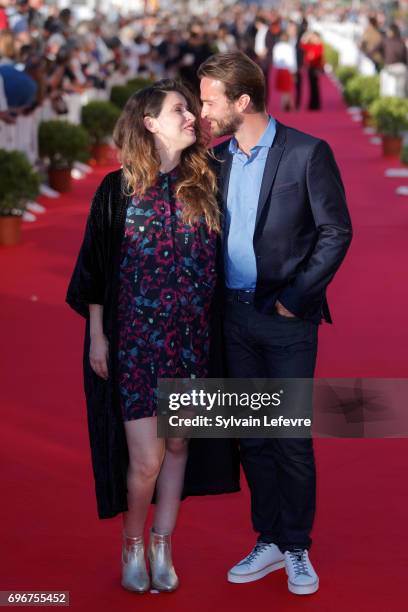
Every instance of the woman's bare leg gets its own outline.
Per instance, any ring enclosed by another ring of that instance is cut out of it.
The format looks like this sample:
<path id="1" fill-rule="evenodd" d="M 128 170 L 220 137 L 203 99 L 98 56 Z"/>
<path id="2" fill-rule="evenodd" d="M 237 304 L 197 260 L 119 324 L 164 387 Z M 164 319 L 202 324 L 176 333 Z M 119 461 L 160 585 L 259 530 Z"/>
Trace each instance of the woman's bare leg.
<path id="1" fill-rule="evenodd" d="M 153 528 L 156 533 L 161 534 L 171 534 L 174 529 L 176 523 L 184 481 L 185 468 L 188 454 L 188 440 L 180 438 L 171 438 L 166 440 L 166 449 L 164 458 L 157 483 L 157 500 Z"/>
<path id="2" fill-rule="evenodd" d="M 128 511 L 123 514 L 124 531 L 127 536 L 134 537 L 143 535 L 144 526 L 159 472 L 162 465 L 165 453 L 165 440 L 157 438 L 157 417 L 149 417 L 125 422 L 125 429 L 129 454 L 129 465 L 127 478 L 128 494 Z"/>

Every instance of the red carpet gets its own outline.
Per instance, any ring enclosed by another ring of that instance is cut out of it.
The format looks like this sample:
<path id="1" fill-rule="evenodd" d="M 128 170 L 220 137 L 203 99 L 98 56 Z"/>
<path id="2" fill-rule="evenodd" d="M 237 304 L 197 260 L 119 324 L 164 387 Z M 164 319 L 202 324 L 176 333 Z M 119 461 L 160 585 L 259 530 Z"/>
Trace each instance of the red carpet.
<path id="1" fill-rule="evenodd" d="M 318 506 L 311 557 L 320 575 L 321 587 L 317 595 L 301 598 L 288 594 L 284 570 L 249 585 L 229 585 L 225 579 L 226 570 L 253 547 L 254 538 L 249 521 L 249 501 L 246 486 L 241 494 L 184 501 L 174 542 L 176 563 L 182 586 L 175 594 L 135 596 L 119 588 L 121 519 L 100 522 L 96 518 L 82 387 L 81 361 L 83 322 L 64 305 L 65 289 L 81 239 L 90 198 L 106 168 L 76 183 L 73 193 L 56 200 L 43 200 L 48 212 L 35 223 L 24 225 L 22 246 L 1 250 L 2 377 L 1 430 L 2 477 L 0 590 L 69 590 L 73 610 L 178 610 L 192 609 L 197 612 L 227 608 L 237 610 L 282 610 L 343 611 L 349 609 L 377 611 L 405 609 L 405 580 L 408 567 L 406 525 L 408 452 L 406 440 L 317 440 Z M 344 176 L 356 235 L 346 261 L 328 292 L 335 324 L 321 327 L 318 376 L 407 376 L 408 327 L 404 323 L 408 305 L 408 289 L 405 277 L 408 201 L 393 194 L 400 179 L 384 179 L 384 169 L 390 165 L 381 159 L 380 153 L 347 114 L 333 85 L 324 81 L 324 113 L 275 114 L 286 123 L 327 139 L 334 149 Z"/>

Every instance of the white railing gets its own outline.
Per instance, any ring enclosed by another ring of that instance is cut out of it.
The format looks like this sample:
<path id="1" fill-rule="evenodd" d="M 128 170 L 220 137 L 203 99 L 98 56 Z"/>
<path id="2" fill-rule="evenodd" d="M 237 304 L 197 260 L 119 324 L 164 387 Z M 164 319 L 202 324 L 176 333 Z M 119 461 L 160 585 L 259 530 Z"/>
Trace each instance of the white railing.
<path id="1" fill-rule="evenodd" d="M 112 86 L 125 84 L 130 77 L 129 75 L 118 74 L 114 74 L 107 80 L 106 88 L 102 90 L 94 89 L 89 89 L 82 93 L 72 94 L 64 94 L 64 101 L 67 103 L 68 113 L 63 115 L 56 114 L 52 109 L 50 101 L 46 100 L 42 105 L 34 110 L 30 115 L 17 117 L 15 124 L 10 125 L 0 121 L 0 149 L 4 149 L 9 151 L 16 150 L 24 152 L 31 163 L 35 164 L 38 159 L 38 131 L 41 121 L 56 119 L 67 120 L 75 124 L 79 124 L 81 119 L 81 108 L 90 101 L 97 100 L 108 100 Z"/>

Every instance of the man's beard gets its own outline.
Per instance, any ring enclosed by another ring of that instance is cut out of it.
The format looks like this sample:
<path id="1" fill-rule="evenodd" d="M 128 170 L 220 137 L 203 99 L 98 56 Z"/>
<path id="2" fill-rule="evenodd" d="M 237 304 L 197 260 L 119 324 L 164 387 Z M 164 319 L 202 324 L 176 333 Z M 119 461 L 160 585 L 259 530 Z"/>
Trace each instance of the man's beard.
<path id="1" fill-rule="evenodd" d="M 222 120 L 213 118 L 211 127 L 212 135 L 214 137 L 222 137 L 222 136 L 234 134 L 243 123 L 243 118 L 239 114 L 231 113 L 227 118 Z"/>

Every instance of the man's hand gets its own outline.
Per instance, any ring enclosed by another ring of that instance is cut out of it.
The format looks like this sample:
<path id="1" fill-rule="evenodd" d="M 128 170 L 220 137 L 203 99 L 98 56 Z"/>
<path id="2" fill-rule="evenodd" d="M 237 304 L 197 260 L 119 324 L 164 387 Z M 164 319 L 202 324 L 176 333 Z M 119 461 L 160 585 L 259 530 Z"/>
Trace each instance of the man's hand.
<path id="1" fill-rule="evenodd" d="M 275 304 L 276 311 L 277 311 L 279 315 L 284 316 L 290 318 L 296 318 L 296 315 L 295 315 L 284 307 L 281 303 L 277 300 Z"/>

